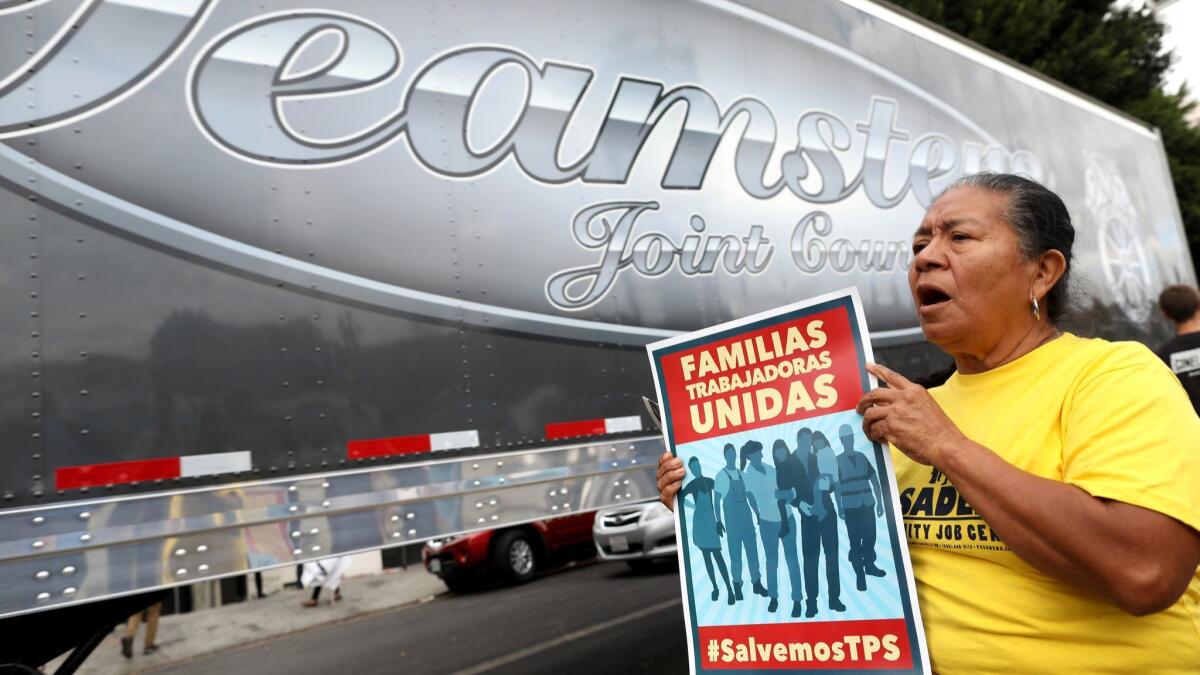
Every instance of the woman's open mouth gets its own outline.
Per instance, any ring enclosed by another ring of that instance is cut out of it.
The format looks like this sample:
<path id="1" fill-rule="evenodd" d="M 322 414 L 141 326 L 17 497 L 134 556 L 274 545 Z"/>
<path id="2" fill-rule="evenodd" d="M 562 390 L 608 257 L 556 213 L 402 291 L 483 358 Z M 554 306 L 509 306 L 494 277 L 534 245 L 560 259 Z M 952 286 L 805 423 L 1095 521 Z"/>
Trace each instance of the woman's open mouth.
<path id="1" fill-rule="evenodd" d="M 951 298 L 948 293 L 936 287 L 923 285 L 917 288 L 918 311 L 922 314 L 929 312 L 935 311 L 949 302 Z"/>

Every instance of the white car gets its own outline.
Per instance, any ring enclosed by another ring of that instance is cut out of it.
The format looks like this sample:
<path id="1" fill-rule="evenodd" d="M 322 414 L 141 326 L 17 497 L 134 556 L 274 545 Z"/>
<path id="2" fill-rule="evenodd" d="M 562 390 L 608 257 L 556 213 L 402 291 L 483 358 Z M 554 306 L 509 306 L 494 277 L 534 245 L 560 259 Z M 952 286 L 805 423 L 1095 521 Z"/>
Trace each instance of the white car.
<path id="1" fill-rule="evenodd" d="M 673 513 L 658 501 L 625 505 L 603 509 L 596 513 L 593 526 L 593 538 L 600 558 L 604 560 L 615 560 L 624 561 L 635 570 L 645 569 L 657 558 L 674 558 L 676 554 L 676 539 Z"/>

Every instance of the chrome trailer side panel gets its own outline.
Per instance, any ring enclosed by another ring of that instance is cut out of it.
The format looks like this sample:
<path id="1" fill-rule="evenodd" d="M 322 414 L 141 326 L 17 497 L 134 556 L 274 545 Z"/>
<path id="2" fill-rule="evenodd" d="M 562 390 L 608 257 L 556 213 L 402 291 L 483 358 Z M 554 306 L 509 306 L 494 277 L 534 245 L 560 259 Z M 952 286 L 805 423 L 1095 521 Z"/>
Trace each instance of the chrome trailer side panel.
<path id="1" fill-rule="evenodd" d="M 663 447 L 659 437 L 639 437 L 612 443 L 581 445 L 514 454 L 497 454 L 325 474 L 106 500 L 86 500 L 48 507 L 11 510 L 0 515 L 0 619 L 6 616 L 326 557 L 427 540 L 431 538 L 588 511 L 616 503 L 642 501 L 656 496 L 655 468 Z"/>

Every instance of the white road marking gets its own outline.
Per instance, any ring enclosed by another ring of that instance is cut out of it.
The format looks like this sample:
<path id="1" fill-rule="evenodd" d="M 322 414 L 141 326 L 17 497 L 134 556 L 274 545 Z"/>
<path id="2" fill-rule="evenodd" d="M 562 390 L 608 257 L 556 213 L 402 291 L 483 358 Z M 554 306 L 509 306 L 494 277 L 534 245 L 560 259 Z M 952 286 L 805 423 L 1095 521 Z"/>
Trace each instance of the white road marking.
<path id="1" fill-rule="evenodd" d="M 470 668 L 456 671 L 456 675 L 475 675 L 496 669 L 522 660 L 534 655 L 614 627 L 637 620 L 681 604 L 681 598 L 672 598 L 628 614 L 581 629 L 567 633 L 554 639 L 544 641 L 516 651 L 478 664 Z"/>

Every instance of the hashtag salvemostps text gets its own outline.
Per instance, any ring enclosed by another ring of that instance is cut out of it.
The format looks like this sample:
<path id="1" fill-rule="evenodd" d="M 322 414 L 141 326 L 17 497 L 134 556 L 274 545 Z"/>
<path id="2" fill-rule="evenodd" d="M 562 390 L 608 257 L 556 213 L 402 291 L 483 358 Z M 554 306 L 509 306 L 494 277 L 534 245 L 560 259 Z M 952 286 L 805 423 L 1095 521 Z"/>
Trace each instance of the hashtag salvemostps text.
<path id="1" fill-rule="evenodd" d="M 823 669 L 902 669 L 911 667 L 912 659 L 904 620 L 866 620 L 859 621 L 819 622 L 804 624 L 767 624 L 700 627 L 699 634 L 704 669 L 777 669 L 819 667 Z"/>

